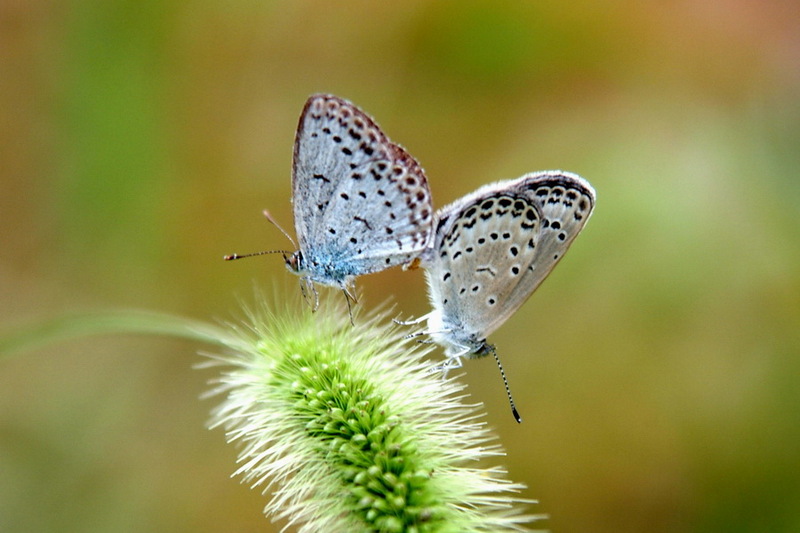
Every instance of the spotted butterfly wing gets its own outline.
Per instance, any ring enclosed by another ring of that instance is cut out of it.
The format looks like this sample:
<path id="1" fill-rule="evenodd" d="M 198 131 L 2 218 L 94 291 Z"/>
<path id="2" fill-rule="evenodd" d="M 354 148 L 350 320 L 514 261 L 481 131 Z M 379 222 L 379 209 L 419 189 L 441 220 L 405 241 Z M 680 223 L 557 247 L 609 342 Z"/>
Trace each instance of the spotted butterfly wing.
<path id="1" fill-rule="evenodd" d="M 295 142 L 293 162 L 293 201 L 295 225 L 300 249 L 290 262 L 290 268 L 314 282 L 345 288 L 352 277 L 378 271 L 411 261 L 425 249 L 431 237 L 433 213 L 427 180 L 418 162 L 401 147 L 389 140 L 373 120 L 350 102 L 331 95 L 313 95 L 306 103 L 301 115 Z"/>
<path id="2" fill-rule="evenodd" d="M 530 174 L 522 178 L 520 186 L 535 203 L 542 214 L 542 224 L 533 269 L 526 273 L 520 284 L 526 288 L 528 293 L 517 306 L 521 305 L 544 280 L 568 250 L 573 241 L 585 226 L 593 211 L 597 194 L 588 182 L 575 174 L 553 171 Z"/>
<path id="3" fill-rule="evenodd" d="M 576 175 L 558 171 L 546 171 L 527 175 L 520 178 L 488 185 L 440 210 L 433 245 L 426 257 L 426 272 L 433 311 L 428 316 L 428 332 L 435 341 L 445 346 L 449 356 L 457 358 L 463 355 L 488 353 L 486 338 L 523 304 L 559 261 L 588 219 L 594 206 L 595 194 L 589 183 Z"/>

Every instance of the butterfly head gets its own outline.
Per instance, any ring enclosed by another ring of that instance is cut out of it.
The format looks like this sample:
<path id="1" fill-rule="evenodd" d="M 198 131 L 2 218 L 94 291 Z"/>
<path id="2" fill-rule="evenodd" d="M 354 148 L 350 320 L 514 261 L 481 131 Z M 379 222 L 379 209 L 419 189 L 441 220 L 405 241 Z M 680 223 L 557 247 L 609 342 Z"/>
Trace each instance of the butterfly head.
<path id="1" fill-rule="evenodd" d="M 494 345 L 489 344 L 485 339 L 477 340 L 476 338 L 471 346 L 473 352 L 467 356 L 469 357 L 474 358 L 479 358 L 496 352 Z"/>
<path id="2" fill-rule="evenodd" d="M 284 252 L 283 256 L 287 269 L 292 272 L 296 274 L 301 274 L 305 269 L 305 261 L 303 256 L 302 251 L 298 250 L 287 256 Z"/>

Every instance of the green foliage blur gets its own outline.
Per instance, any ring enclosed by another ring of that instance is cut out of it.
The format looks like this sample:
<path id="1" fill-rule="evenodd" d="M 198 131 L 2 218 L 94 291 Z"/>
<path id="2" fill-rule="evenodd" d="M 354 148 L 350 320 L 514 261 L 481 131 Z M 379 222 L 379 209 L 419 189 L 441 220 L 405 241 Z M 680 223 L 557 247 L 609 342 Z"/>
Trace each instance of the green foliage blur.
<path id="1" fill-rule="evenodd" d="M 555 167 L 579 173 L 596 187 L 596 213 L 561 265 L 522 309 L 493 336 L 525 422 L 518 427 L 509 412 L 499 375 L 490 358 L 466 363 L 463 372 L 474 401 L 483 401 L 508 453 L 504 461 L 512 478 L 530 486 L 525 496 L 541 501 L 531 510 L 551 515 L 544 527 L 557 532 L 792 532 L 800 530 L 800 179 L 800 27 L 791 1 L 615 2 L 408 1 L 404 2 L 207 2 L 86 0 L 61 2 L 0 2 L 0 334 L 69 312 L 103 309 L 152 309 L 206 320 L 231 319 L 256 286 L 298 301 L 298 285 L 277 255 L 226 264 L 223 254 L 293 247 L 260 213 L 266 208 L 291 232 L 290 165 L 296 120 L 309 93 L 328 92 L 353 100 L 424 165 L 438 207 L 488 182 Z M 107 336 L 63 343 L 0 361 L 0 531 L 279 531 L 261 513 L 265 498 L 230 478 L 236 451 L 204 426 L 215 400 L 199 400 L 214 372 L 193 370 L 203 346 L 160 338 Z M 396 269 L 359 279 L 363 306 L 373 307 L 391 297 L 403 317 L 419 316 L 428 310 L 422 273 Z"/>

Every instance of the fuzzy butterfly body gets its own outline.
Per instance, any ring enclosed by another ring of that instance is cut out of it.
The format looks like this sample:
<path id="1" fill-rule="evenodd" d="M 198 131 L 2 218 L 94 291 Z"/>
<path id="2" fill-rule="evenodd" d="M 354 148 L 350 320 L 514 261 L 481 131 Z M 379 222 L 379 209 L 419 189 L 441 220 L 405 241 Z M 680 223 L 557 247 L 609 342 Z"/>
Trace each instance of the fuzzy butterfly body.
<path id="1" fill-rule="evenodd" d="M 329 95 L 314 95 L 308 99 L 301 115 L 294 147 L 292 187 L 294 218 L 299 250 L 286 259 L 288 268 L 302 277 L 306 287 L 313 291 L 313 282 L 347 290 L 353 278 L 412 261 L 428 246 L 432 233 L 433 212 L 430 193 L 424 172 L 415 159 L 387 137 L 370 117 L 348 101 Z"/>
<path id="2" fill-rule="evenodd" d="M 435 342 L 445 347 L 448 357 L 444 369 L 461 366 L 461 356 L 479 356 L 494 352 L 485 338 L 497 329 L 522 305 L 561 259 L 590 216 L 595 202 L 595 193 L 589 183 L 576 175 L 559 171 L 548 171 L 529 174 L 520 178 L 487 185 L 438 211 L 434 239 L 431 247 L 423 258 L 433 311 L 427 315 L 427 332 Z"/>

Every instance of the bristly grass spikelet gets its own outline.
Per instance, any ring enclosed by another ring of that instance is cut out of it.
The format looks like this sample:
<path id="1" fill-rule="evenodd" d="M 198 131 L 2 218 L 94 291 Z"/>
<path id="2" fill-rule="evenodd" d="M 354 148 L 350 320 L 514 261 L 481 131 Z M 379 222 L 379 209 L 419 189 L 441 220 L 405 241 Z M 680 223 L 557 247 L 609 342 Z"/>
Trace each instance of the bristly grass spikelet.
<path id="1" fill-rule="evenodd" d="M 213 411 L 211 426 L 225 428 L 228 440 L 241 445 L 237 474 L 246 482 L 271 494 L 264 513 L 276 519 L 285 519 L 300 532 L 457 532 L 524 531 L 524 525 L 540 517 L 523 514 L 522 505 L 530 502 L 515 496 L 524 486 L 505 480 L 505 471 L 500 467 L 479 468 L 474 461 L 503 454 L 477 413 L 477 405 L 464 405 L 463 385 L 429 372 L 430 364 L 422 359 L 429 349 L 403 338 L 406 332 L 391 324 L 385 311 L 357 318 L 353 327 L 345 309 L 330 300 L 315 314 L 287 311 L 281 316 L 264 306 L 248 313 L 246 327 L 230 326 L 234 334 L 226 338 L 227 354 L 212 355 L 209 366 L 224 367 L 211 395 L 223 395 L 222 403 Z"/>

